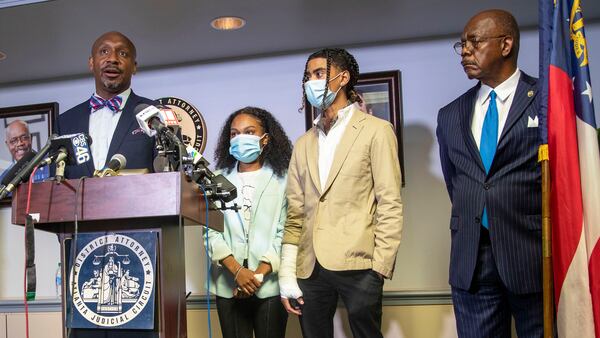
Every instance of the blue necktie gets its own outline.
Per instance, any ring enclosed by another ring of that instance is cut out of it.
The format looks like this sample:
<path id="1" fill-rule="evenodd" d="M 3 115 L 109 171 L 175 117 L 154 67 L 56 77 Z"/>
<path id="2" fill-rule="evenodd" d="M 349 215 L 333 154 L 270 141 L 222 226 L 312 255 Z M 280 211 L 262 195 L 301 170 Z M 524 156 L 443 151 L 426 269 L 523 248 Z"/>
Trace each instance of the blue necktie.
<path id="1" fill-rule="evenodd" d="M 492 90 L 489 95 L 489 103 L 483 125 L 480 143 L 480 155 L 486 171 L 486 175 L 489 172 L 494 156 L 496 150 L 498 137 L 498 111 L 496 103 L 496 93 Z M 489 228 L 489 223 L 485 206 L 482 216 L 482 225 L 487 228 Z"/>

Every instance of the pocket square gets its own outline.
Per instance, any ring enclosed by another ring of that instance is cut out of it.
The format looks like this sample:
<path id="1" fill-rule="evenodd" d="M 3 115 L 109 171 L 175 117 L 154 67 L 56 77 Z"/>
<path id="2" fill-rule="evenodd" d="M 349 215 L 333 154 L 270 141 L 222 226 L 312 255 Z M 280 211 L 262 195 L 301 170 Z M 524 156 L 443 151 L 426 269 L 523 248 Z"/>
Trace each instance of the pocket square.
<path id="1" fill-rule="evenodd" d="M 130 133 L 133 135 L 139 134 L 140 133 L 144 133 L 143 129 L 142 128 L 138 128 L 134 130 Z"/>
<path id="2" fill-rule="evenodd" d="M 528 116 L 528 123 L 527 127 L 530 128 L 537 128 L 539 125 L 538 115 L 533 118 L 530 116 Z"/>

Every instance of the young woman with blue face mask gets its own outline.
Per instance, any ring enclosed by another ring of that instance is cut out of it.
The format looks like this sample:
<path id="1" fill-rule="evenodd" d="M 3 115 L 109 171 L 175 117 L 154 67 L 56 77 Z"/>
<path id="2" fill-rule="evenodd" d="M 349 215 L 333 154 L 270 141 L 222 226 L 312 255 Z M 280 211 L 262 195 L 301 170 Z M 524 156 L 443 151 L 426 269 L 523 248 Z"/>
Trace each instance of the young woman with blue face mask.
<path id="1" fill-rule="evenodd" d="M 225 210 L 224 215 L 224 233 L 209 230 L 206 234 L 208 238 L 208 251 L 211 261 L 210 292 L 216 295 L 217 310 L 224 338 L 251 337 L 253 333 L 256 338 L 267 337 L 285 337 L 287 314 L 279 299 L 278 271 L 281 243 L 287 211 L 287 205 L 285 193 L 287 168 L 291 157 L 292 145 L 280 124 L 268 111 L 254 107 L 246 107 L 235 112 L 228 118 L 221 132 L 215 154 L 217 167 L 237 188 L 238 197 L 227 205 L 236 203 L 240 211 Z"/>

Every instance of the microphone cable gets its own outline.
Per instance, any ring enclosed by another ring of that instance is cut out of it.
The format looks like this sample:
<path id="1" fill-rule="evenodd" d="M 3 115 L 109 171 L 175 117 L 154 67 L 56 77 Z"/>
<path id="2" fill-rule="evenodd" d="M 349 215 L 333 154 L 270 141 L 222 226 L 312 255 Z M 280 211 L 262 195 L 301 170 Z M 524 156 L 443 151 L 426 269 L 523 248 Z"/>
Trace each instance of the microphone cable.
<path id="1" fill-rule="evenodd" d="M 208 248 L 209 246 L 208 238 L 209 224 L 209 201 L 207 196 L 206 191 L 202 184 L 198 184 L 203 193 L 204 200 L 205 204 L 205 224 L 206 232 L 205 243 L 206 265 L 206 269 L 207 291 L 206 295 L 207 309 L 207 317 L 208 337 L 212 338 L 211 315 L 210 289 L 210 277 L 211 267 Z"/>
<path id="2" fill-rule="evenodd" d="M 27 231 L 24 227 L 25 259 L 23 281 L 24 301 L 25 323 L 26 338 L 29 338 L 29 315 L 28 306 L 27 283 Z M 27 198 L 26 207 L 26 217 L 29 216 L 30 209 L 31 193 L 33 180 L 36 172 L 39 166 L 35 166 L 30 176 L 28 184 Z"/>
<path id="3" fill-rule="evenodd" d="M 75 276 L 75 274 L 71 275 L 70 271 L 72 270 L 75 258 L 77 248 L 78 232 L 78 223 L 79 203 L 80 195 L 82 195 L 82 191 L 81 187 L 84 180 L 88 177 L 81 177 L 78 182 L 75 192 L 74 224 L 74 231 L 70 251 L 70 255 L 68 267 L 69 273 L 68 275 L 69 287 L 65 289 L 69 290 L 69 295 L 63 295 L 65 301 L 65 305 L 66 309 L 70 309 L 70 312 L 66 314 L 69 318 L 68 317 L 67 334 L 67 338 L 71 337 L 73 327 L 74 313 L 75 309 L 73 304 L 72 297 L 69 305 L 67 302 L 68 296 L 73 297 L 75 282 L 72 280 Z M 62 184 L 68 184 L 67 181 L 63 181 Z M 65 273 L 65 277 L 67 277 L 67 273 Z"/>
<path id="4" fill-rule="evenodd" d="M 185 248 L 183 236 L 183 217 L 180 209 L 178 215 L 178 239 L 177 239 L 180 257 L 185 261 Z M 180 338 L 181 330 L 181 298 L 182 292 L 181 287 L 181 283 L 178 283 L 178 291 L 177 314 L 177 338 Z M 183 161 L 181 151 L 181 147 L 179 147 L 179 166 L 178 168 L 180 184 L 181 187 L 182 176 L 185 174 L 183 170 Z M 186 301 L 185 308 L 187 312 L 187 297 L 184 297 L 184 301 Z M 185 284 L 185 274 L 184 277 L 184 286 Z M 181 198 L 180 199 L 180 204 L 182 203 Z"/>

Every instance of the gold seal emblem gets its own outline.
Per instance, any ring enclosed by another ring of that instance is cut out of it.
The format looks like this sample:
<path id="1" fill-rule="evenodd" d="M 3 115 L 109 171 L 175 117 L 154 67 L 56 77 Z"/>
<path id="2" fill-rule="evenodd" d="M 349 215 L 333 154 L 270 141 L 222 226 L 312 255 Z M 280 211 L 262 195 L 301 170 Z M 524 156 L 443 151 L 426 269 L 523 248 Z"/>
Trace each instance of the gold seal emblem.
<path id="1" fill-rule="evenodd" d="M 169 108 L 175 113 L 180 121 L 181 134 L 184 143 L 193 147 L 202 154 L 206 146 L 206 138 L 207 136 L 205 120 L 199 110 L 194 106 L 188 102 L 182 99 L 174 97 L 165 97 L 155 100 L 160 103 L 160 104 Z"/>

